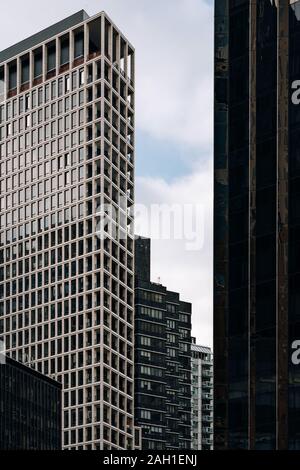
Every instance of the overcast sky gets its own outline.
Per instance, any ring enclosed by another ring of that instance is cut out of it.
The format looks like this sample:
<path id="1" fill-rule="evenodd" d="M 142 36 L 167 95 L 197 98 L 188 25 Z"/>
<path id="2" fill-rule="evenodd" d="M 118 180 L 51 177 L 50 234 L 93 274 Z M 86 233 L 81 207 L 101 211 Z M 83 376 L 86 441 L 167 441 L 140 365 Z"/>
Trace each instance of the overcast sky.
<path id="1" fill-rule="evenodd" d="M 155 282 L 158 278 L 171 290 L 180 291 L 182 299 L 193 303 L 193 332 L 199 343 L 212 345 L 212 115 L 213 77 L 212 68 L 213 46 L 213 0 L 52 0 L 48 2 L 33 0 L 15 0 L 1 4 L 0 35 L 0 50 L 5 48 L 81 9 L 85 9 L 90 16 L 104 9 L 136 48 L 136 115 L 137 137 L 136 172 L 136 203 L 201 203 L 204 208 L 204 247 L 197 251 L 186 251 L 184 243 L 179 241 L 154 241 L 152 247 L 152 277 Z"/>

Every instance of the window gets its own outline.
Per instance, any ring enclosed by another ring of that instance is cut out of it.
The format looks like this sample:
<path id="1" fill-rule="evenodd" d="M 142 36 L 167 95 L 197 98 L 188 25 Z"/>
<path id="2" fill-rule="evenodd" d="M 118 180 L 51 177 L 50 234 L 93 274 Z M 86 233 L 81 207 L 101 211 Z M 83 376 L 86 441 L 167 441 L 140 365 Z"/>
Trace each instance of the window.
<path id="1" fill-rule="evenodd" d="M 84 32 L 81 28 L 81 30 L 77 30 L 74 35 L 74 59 L 82 57 L 84 54 Z"/>
<path id="2" fill-rule="evenodd" d="M 51 98 L 54 99 L 56 98 L 56 81 L 53 81 L 51 84 Z"/>
<path id="3" fill-rule="evenodd" d="M 176 313 L 176 306 L 172 304 L 167 304 L 167 311 L 172 313 Z"/>
<path id="4" fill-rule="evenodd" d="M 188 323 L 190 321 L 190 317 L 189 315 L 180 313 L 179 316 L 179 321 L 183 323 Z"/>
<path id="5" fill-rule="evenodd" d="M 14 63 L 9 64 L 8 68 L 9 72 L 9 90 L 15 89 L 17 86 L 17 66 L 16 62 L 12 62 Z"/>
<path id="6" fill-rule="evenodd" d="M 152 292 L 141 290 L 141 297 L 145 300 L 151 301 L 154 302 L 161 303 L 163 300 L 163 296 L 154 292 Z"/>
<path id="7" fill-rule="evenodd" d="M 150 347 L 151 345 L 151 338 L 143 336 L 141 336 L 141 345 Z"/>
<path id="8" fill-rule="evenodd" d="M 142 357 L 150 361 L 151 359 L 151 353 L 148 351 L 141 351 L 141 357 Z"/>
<path id="9" fill-rule="evenodd" d="M 176 350 L 171 348 L 167 348 L 167 355 L 170 357 L 175 358 L 176 356 Z"/>
<path id="10" fill-rule="evenodd" d="M 70 91 L 70 77 L 68 74 L 65 78 L 65 91 L 66 93 Z"/>
<path id="11" fill-rule="evenodd" d="M 2 67 L 4 66 L 0 67 L 0 95 L 1 101 L 3 101 L 5 88 L 4 81 L 4 67 Z M 3 107 L 2 108 L 3 110 Z"/>
<path id="12" fill-rule="evenodd" d="M 176 326 L 176 322 L 173 320 L 169 320 L 168 318 L 167 323 L 167 327 L 170 329 L 175 330 Z"/>
<path id="13" fill-rule="evenodd" d="M 148 381 L 142 380 L 141 383 L 141 389 L 144 390 L 151 391 L 152 389 L 152 385 L 150 381 Z"/>
<path id="14" fill-rule="evenodd" d="M 99 18 L 89 23 L 89 57 L 94 57 L 99 54 L 100 54 L 101 46 L 101 19 Z"/>
<path id="15" fill-rule="evenodd" d="M 80 69 L 79 74 L 79 86 L 80 86 L 84 85 L 85 81 L 84 73 L 84 69 Z"/>
<path id="16" fill-rule="evenodd" d="M 189 346 L 188 344 L 180 343 L 179 346 L 180 346 L 180 350 L 184 352 L 188 352 L 189 350 Z"/>
<path id="17" fill-rule="evenodd" d="M 68 63 L 69 61 L 69 36 L 67 35 L 62 38 L 61 39 L 61 48 L 60 61 L 60 65 L 63 65 Z"/>
<path id="18" fill-rule="evenodd" d="M 173 334 L 167 334 L 167 341 L 170 343 L 176 343 L 176 336 Z"/>
<path id="19" fill-rule="evenodd" d="M 62 96 L 63 92 L 63 80 L 61 77 L 58 81 L 58 96 Z M 59 103 L 59 112 L 62 112 L 62 100 L 60 100 Z M 61 109 L 60 107 L 61 104 Z"/>
<path id="20" fill-rule="evenodd" d="M 159 310 L 154 309 L 142 306 L 141 309 L 141 314 L 155 319 L 162 320 L 163 318 L 163 312 Z"/>
<path id="21" fill-rule="evenodd" d="M 54 70 L 56 67 L 56 45 L 54 41 L 47 45 L 47 70 L 48 72 Z"/>
<path id="22" fill-rule="evenodd" d="M 25 128 L 26 128 L 30 127 L 31 119 L 30 119 L 31 117 L 29 113 L 25 118 Z"/>
<path id="23" fill-rule="evenodd" d="M 141 410 L 141 419 L 151 420 L 151 412 L 148 410 Z"/>
<path id="24" fill-rule="evenodd" d="M 23 84 L 29 82 L 29 55 L 27 55 L 21 58 L 21 84 Z"/>
<path id="25" fill-rule="evenodd" d="M 162 377 L 163 373 L 162 369 L 152 367 L 142 366 L 140 367 L 141 371 L 141 374 L 147 375 L 151 375 L 157 377 Z"/>

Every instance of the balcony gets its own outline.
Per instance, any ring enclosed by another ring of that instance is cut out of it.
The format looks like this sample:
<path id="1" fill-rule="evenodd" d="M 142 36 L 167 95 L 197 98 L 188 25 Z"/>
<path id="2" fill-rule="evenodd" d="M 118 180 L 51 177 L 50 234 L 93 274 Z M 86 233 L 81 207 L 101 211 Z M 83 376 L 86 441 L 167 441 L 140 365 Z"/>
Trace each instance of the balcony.
<path id="1" fill-rule="evenodd" d="M 212 445 L 213 443 L 211 439 L 202 439 L 202 444 L 207 445 Z"/>
<path id="2" fill-rule="evenodd" d="M 202 383 L 202 387 L 203 389 L 207 389 L 211 390 L 213 386 L 213 383 L 212 382 L 204 381 Z"/>
<path id="3" fill-rule="evenodd" d="M 213 405 L 203 405 L 202 408 L 202 410 L 212 411 L 213 409 Z"/>
<path id="4" fill-rule="evenodd" d="M 202 417 L 202 421 L 205 422 L 209 422 L 209 423 L 213 422 L 213 418 L 211 416 L 203 415 Z"/>
<path id="5" fill-rule="evenodd" d="M 213 372 L 209 370 L 203 369 L 202 372 L 202 376 L 205 377 L 213 377 Z"/>
<path id="6" fill-rule="evenodd" d="M 212 434 L 213 432 L 213 428 L 211 427 L 203 427 L 202 429 L 202 433 L 205 434 Z"/>

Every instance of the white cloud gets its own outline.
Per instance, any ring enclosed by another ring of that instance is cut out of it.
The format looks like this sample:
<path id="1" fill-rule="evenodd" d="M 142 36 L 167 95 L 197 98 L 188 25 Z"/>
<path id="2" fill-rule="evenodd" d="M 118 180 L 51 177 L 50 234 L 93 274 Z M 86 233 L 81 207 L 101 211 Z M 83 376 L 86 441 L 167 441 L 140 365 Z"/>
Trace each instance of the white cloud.
<path id="1" fill-rule="evenodd" d="M 164 204 L 191 203 L 198 204 L 200 200 L 205 209 L 204 228 L 204 244 L 201 250 L 195 251 L 187 251 L 185 241 L 171 240 L 167 241 L 157 240 L 152 240 L 152 279 L 156 282 L 158 277 L 168 289 L 180 292 L 182 300 L 193 302 L 193 333 L 202 344 L 212 345 L 212 281 L 213 277 L 212 268 L 212 170 L 211 165 L 206 165 L 192 175 L 180 178 L 170 183 L 160 179 L 146 178 L 137 178 L 137 198 L 139 202 L 147 205 L 154 204 Z M 139 234 L 147 236 L 147 230 Z"/>
<path id="2" fill-rule="evenodd" d="M 136 79 L 137 127 L 156 138 L 170 140 L 208 150 L 212 140 L 212 80 L 213 8 L 202 0 L 165 0 L 161 2 L 150 2 L 143 0 L 130 0 L 120 7 L 120 1 L 104 0 L 103 5 L 116 19 L 120 18 L 121 27 L 125 28 L 129 38 L 136 47 Z"/>
<path id="3" fill-rule="evenodd" d="M 105 10 L 136 48 L 136 80 L 137 128 L 156 138 L 170 140 L 188 145 L 199 146 L 204 150 L 208 149 L 212 141 L 212 82 L 213 8 L 203 0 L 101 0 L 55 0 L 44 2 L 42 11 L 40 0 L 16 1 L 2 5 L 2 18 L 0 34 L 0 42 L 4 48 L 82 8 L 92 15 L 101 10 Z"/>
<path id="4" fill-rule="evenodd" d="M 169 203 L 188 202 L 201 203 L 205 208 L 205 240 L 203 248 L 198 252 L 186 251 L 184 242 L 174 241 L 152 241 L 152 277 L 154 281 L 159 277 L 167 287 L 181 293 L 182 299 L 193 303 L 193 332 L 201 343 L 212 345 L 212 298 L 213 294 L 212 243 L 213 238 L 212 225 L 212 172 L 211 165 L 213 90 L 213 7 L 202 0 L 165 0 L 158 2 L 143 0 L 128 0 L 121 5 L 120 0 L 103 0 L 103 7 L 125 33 L 136 49 L 136 127 L 156 139 L 170 141 L 186 148 L 186 160 L 190 160 L 189 151 L 191 147 L 199 153 L 199 166 L 194 168 L 194 173 L 171 182 L 156 178 L 137 178 L 136 202 L 141 203 Z M 159 153 L 152 157 L 157 164 L 164 157 Z M 200 155 L 206 154 L 205 161 L 200 165 L 201 159 Z M 137 159 L 142 159 L 144 155 L 138 154 Z"/>

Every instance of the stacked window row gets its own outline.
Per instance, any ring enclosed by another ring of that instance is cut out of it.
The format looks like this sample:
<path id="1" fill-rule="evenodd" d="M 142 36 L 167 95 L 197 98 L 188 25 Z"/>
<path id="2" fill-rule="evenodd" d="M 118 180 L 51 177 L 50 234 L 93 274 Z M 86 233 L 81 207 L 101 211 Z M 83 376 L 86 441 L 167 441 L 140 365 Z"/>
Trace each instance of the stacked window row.
<path id="1" fill-rule="evenodd" d="M 134 51 L 106 17 L 102 16 L 90 21 L 51 40 L 29 52 L 25 53 L 21 56 L 0 67 L 0 78 L 1 82 L 0 93 L 1 99 L 9 98 L 42 82 L 81 64 L 86 60 L 89 60 L 101 55 L 105 56 L 109 61 L 112 61 L 115 66 L 127 80 L 133 81 L 134 77 Z M 102 29 L 104 37 L 102 42 Z"/>

